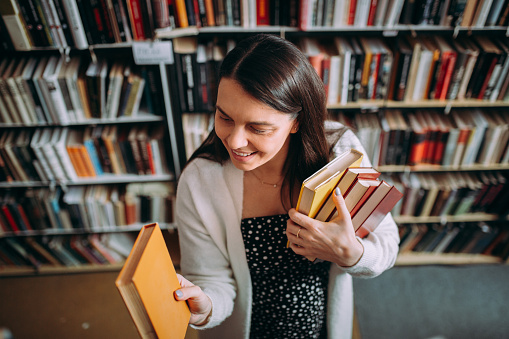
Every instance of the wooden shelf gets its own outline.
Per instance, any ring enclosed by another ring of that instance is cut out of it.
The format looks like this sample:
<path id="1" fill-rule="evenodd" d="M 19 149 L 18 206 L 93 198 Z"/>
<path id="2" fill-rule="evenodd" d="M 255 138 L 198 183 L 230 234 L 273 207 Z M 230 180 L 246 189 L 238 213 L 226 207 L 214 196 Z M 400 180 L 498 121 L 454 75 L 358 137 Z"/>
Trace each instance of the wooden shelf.
<path id="1" fill-rule="evenodd" d="M 342 104 L 330 104 L 326 107 L 332 110 L 336 109 L 343 110 L 353 109 L 360 110 L 372 110 L 394 108 L 392 109 L 411 108 L 442 108 L 447 112 L 453 108 L 502 108 L 509 107 L 509 101 L 492 101 L 484 100 L 469 99 L 465 100 L 430 100 L 408 101 L 376 100 L 360 100 L 356 102 L 351 102 L 344 105 Z"/>
<path id="2" fill-rule="evenodd" d="M 439 172 L 462 171 L 490 171 L 505 170 L 509 170 L 509 164 L 496 164 L 484 165 L 478 164 L 466 166 L 454 167 L 456 166 L 452 166 L 430 165 L 425 164 L 423 165 L 410 166 L 400 165 L 389 165 L 379 166 L 375 168 L 382 172 L 396 172 L 400 173 L 405 172 Z"/>
<path id="3" fill-rule="evenodd" d="M 33 181 L 21 182 L 17 181 L 11 182 L 0 182 L 0 188 L 48 187 L 57 186 L 68 186 L 91 185 L 107 184 L 130 183 L 161 182 L 159 181 L 171 181 L 175 179 L 174 174 L 150 175 L 116 175 L 107 173 L 96 177 L 86 178 L 81 178 L 75 181 L 63 181 L 45 182 Z"/>
<path id="4" fill-rule="evenodd" d="M 489 264 L 508 264 L 498 257 L 489 256 L 477 254 L 464 254 L 448 253 L 444 254 L 420 252 L 412 252 L 408 253 L 400 253 L 396 261 L 396 266 L 430 265 L 466 265 Z"/>
<path id="5" fill-rule="evenodd" d="M 48 235 L 52 236 L 61 235 L 80 235 L 87 234 L 110 233 L 135 232 L 139 231 L 146 223 L 138 223 L 130 225 L 120 226 L 113 226 L 105 227 L 98 229 L 89 230 L 79 229 L 50 229 L 40 230 L 26 231 L 12 232 L 0 234 L 0 238 L 13 237 L 22 237 L 43 236 Z M 160 228 L 163 230 L 173 231 L 177 229 L 176 224 L 172 223 L 159 223 Z"/>
<path id="6" fill-rule="evenodd" d="M 395 216 L 394 219 L 398 224 L 423 223 L 435 223 L 458 222 L 470 222 L 491 221 L 504 220 L 498 215 L 493 214 L 477 213 L 471 213 L 455 216 L 430 216 L 425 217 L 405 216 Z"/>
<path id="7" fill-rule="evenodd" d="M 39 268 L 23 266 L 25 267 L 5 266 L 0 266 L 0 277 L 19 276 L 47 275 L 64 274 L 71 274 L 84 273 L 120 271 L 124 263 L 124 262 L 115 264 L 99 265 L 82 265 L 74 267 L 60 266 L 54 266 L 44 265 Z"/>

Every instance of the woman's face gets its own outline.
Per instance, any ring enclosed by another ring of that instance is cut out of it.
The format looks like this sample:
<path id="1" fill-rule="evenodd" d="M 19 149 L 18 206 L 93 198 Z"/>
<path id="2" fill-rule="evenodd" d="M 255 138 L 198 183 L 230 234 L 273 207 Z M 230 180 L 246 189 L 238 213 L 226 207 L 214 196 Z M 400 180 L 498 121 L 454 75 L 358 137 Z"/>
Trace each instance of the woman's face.
<path id="1" fill-rule="evenodd" d="M 224 77 L 219 83 L 215 117 L 215 132 L 222 141 L 227 150 L 234 165 L 239 169 L 249 171 L 269 163 L 282 166 L 288 153 L 290 134 L 297 131 L 297 122 L 288 114 L 282 113 L 271 108 L 252 97 L 235 81 Z"/>

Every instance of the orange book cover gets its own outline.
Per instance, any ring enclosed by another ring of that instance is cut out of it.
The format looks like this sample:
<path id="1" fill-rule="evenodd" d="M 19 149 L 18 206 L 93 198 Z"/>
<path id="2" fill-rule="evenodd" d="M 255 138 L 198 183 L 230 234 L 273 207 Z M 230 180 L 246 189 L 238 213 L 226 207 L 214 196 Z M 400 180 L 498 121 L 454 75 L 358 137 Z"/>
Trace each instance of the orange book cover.
<path id="1" fill-rule="evenodd" d="M 335 158 L 303 182 L 300 193 L 296 209 L 300 212 L 314 218 L 323 204 L 334 189 L 345 171 L 349 167 L 359 167 L 362 160 L 362 153 L 354 149 L 352 149 Z"/>
<path id="2" fill-rule="evenodd" d="M 389 191 L 361 225 L 356 230 L 356 235 L 363 238 L 376 229 L 379 224 L 392 209 L 401 198 L 402 198 L 403 194 L 393 186 L 392 186 Z"/>
<path id="3" fill-rule="evenodd" d="M 79 177 L 87 177 L 87 172 L 85 166 L 77 148 L 74 146 L 66 146 L 67 151 L 69 155 L 70 160 L 74 167 L 77 175 Z"/>
<path id="4" fill-rule="evenodd" d="M 206 15 L 207 21 L 207 25 L 210 26 L 215 26 L 215 20 L 214 5 L 212 0 L 205 0 Z"/>
<path id="5" fill-rule="evenodd" d="M 186 9 L 185 0 L 175 0 L 175 5 L 178 22 L 178 26 L 181 28 L 185 28 L 189 26 L 189 24 Z"/>
<path id="6" fill-rule="evenodd" d="M 190 318 L 190 311 L 185 301 L 175 301 L 174 292 L 181 287 L 163 235 L 157 223 L 143 226 L 127 259 L 115 283 L 142 338 L 161 338 L 184 339 Z"/>
<path id="7" fill-rule="evenodd" d="M 78 153 L 81 158 L 83 161 L 84 166 L 86 170 L 87 175 L 85 176 L 91 177 L 95 177 L 96 173 L 92 164 L 90 157 L 86 148 L 84 145 L 81 145 L 77 146 Z"/>
<path id="8" fill-rule="evenodd" d="M 352 223 L 356 231 L 364 222 L 383 199 L 388 192 L 394 187 L 382 179 L 379 185 L 366 201 L 361 208 L 360 208 L 352 219 Z"/>

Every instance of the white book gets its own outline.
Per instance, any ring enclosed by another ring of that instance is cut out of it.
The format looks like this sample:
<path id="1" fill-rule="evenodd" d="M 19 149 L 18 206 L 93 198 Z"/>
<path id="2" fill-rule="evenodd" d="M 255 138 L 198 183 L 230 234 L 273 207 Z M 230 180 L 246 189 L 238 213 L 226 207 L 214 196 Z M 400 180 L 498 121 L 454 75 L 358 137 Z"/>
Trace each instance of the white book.
<path id="1" fill-rule="evenodd" d="M 61 0 L 65 11 L 76 48 L 81 49 L 85 49 L 89 47 L 81 16 L 78 9 L 77 5 L 76 0 Z"/>
<path id="2" fill-rule="evenodd" d="M 336 0 L 334 3 L 334 12 L 332 15 L 332 27 L 336 28 L 341 27 L 345 25 L 343 21 L 343 14 L 345 10 L 347 1 L 345 0 Z"/>
<path id="3" fill-rule="evenodd" d="M 343 70 L 343 58 L 339 55 L 331 55 L 330 58 L 329 89 L 328 92 L 327 103 L 330 105 L 337 104 L 339 101 L 342 80 Z"/>
<path id="4" fill-rule="evenodd" d="M 37 158 L 37 162 L 40 166 L 44 175 L 48 180 L 53 181 L 55 180 L 55 176 L 49 165 L 45 156 L 42 150 L 41 139 L 44 129 L 38 128 L 33 135 L 32 140 L 30 146 L 34 152 Z M 47 140 L 43 140 L 45 141 L 47 142 Z"/>
<path id="5" fill-rule="evenodd" d="M 402 10 L 404 2 L 404 0 L 395 0 L 389 2 L 393 5 L 391 7 L 387 9 L 386 17 L 384 22 L 384 26 L 388 27 L 392 27 L 398 24 L 399 20 Z"/>
<path id="6" fill-rule="evenodd" d="M 412 100 L 417 101 L 425 99 L 425 92 L 426 86 L 430 71 L 433 57 L 433 53 L 431 50 L 423 49 L 421 55 L 418 68 L 416 74 L 415 84 L 412 96 Z"/>
<path id="7" fill-rule="evenodd" d="M 505 60 L 502 66 L 502 68 L 500 72 L 500 75 L 497 80 L 496 84 L 494 85 L 493 90 L 490 97 L 489 96 L 489 100 L 493 102 L 496 101 L 500 93 L 500 91 L 504 83 L 507 79 L 509 72 L 509 46 L 504 43 L 503 41 L 499 41 L 499 44 L 502 50 L 502 53 L 506 54 L 505 55 Z"/>
<path id="8" fill-rule="evenodd" d="M 43 74 L 43 80 L 45 84 L 54 109 L 53 115 L 60 124 L 64 125 L 68 124 L 70 120 L 65 103 L 60 85 L 58 81 L 58 75 L 65 61 L 65 57 L 60 57 L 52 56 L 49 60 Z"/>
<path id="9" fill-rule="evenodd" d="M 70 159 L 69 153 L 68 153 L 66 148 L 69 135 L 69 127 L 65 127 L 60 129 L 60 133 L 54 133 L 59 137 L 56 137 L 52 145 L 57 156 L 60 164 L 64 171 L 66 178 L 72 181 L 76 181 L 78 178 L 76 171 Z"/>
<path id="10" fill-rule="evenodd" d="M 60 37 L 57 31 L 57 29 L 51 10 L 49 3 L 49 0 L 40 0 L 39 3 L 45 19 L 46 19 L 47 27 L 49 29 L 53 43 L 53 47 L 63 47 L 61 40 L 60 42 Z"/>
<path id="11" fill-rule="evenodd" d="M 488 124 L 487 120 L 479 110 L 473 110 L 470 116 L 475 126 L 475 130 L 471 136 L 466 148 L 464 157 L 462 161 L 462 165 L 473 165 L 476 161 L 482 142 L 483 141 Z"/>
<path id="12" fill-rule="evenodd" d="M 2 10 L 1 14 L 15 50 L 22 51 L 26 51 L 32 49 L 32 42 L 28 32 L 25 27 L 25 23 L 23 19 L 19 8 L 16 0 L 2 0 Z"/>
<path id="13" fill-rule="evenodd" d="M 371 0 L 357 0 L 356 10 L 355 13 L 354 26 L 359 27 L 366 27 L 367 25 L 368 18 L 371 5 Z"/>
<path id="14" fill-rule="evenodd" d="M 109 119 L 114 119 L 117 117 L 117 113 L 119 109 L 120 100 L 122 92 L 122 90 L 124 67 L 121 63 L 114 63 L 110 71 L 109 82 L 109 86 L 107 94 L 106 110 L 106 114 Z"/>
<path id="15" fill-rule="evenodd" d="M 50 14 L 52 17 L 53 22 L 55 26 L 55 30 L 58 36 L 58 39 L 60 43 L 59 47 L 66 48 L 69 46 L 64 33 L 62 25 L 59 18 L 57 10 L 54 3 L 55 0 L 47 0 L 50 12 Z"/>
<path id="16" fill-rule="evenodd" d="M 352 47 L 349 42 L 345 38 L 341 37 L 337 37 L 333 40 L 343 60 L 342 78 L 340 87 L 341 91 L 339 100 L 342 105 L 346 105 L 348 101 L 348 93 L 350 82 L 349 84 L 350 76 L 350 67 L 352 55 L 354 51 Z"/>
<path id="17" fill-rule="evenodd" d="M 61 128 L 45 128 L 41 136 L 40 142 L 42 151 L 56 179 L 63 182 L 68 181 L 63 168 L 55 150 L 54 145 L 58 139 L 61 133 Z"/>
<path id="18" fill-rule="evenodd" d="M 476 27 L 484 27 L 490 11 L 490 9 L 493 3 L 493 0 L 482 0 L 484 1 L 480 2 L 480 6 L 476 9 L 476 14 L 472 22 L 471 26 Z"/>

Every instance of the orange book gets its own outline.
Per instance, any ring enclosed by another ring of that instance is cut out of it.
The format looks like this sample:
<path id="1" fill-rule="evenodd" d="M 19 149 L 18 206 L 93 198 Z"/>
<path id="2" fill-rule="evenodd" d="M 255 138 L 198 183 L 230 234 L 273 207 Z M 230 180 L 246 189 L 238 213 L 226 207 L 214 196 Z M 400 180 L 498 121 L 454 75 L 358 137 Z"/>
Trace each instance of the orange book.
<path id="1" fill-rule="evenodd" d="M 157 223 L 143 226 L 129 255 L 115 283 L 142 338 L 163 338 L 184 339 L 190 318 L 190 312 L 185 301 L 175 301 L 174 292 L 181 287 L 163 235 Z"/>
<path id="2" fill-rule="evenodd" d="M 178 22 L 178 26 L 181 28 L 185 28 L 189 26 L 189 24 L 186 9 L 185 0 L 175 0 L 175 5 Z"/>
<path id="3" fill-rule="evenodd" d="M 87 171 L 80 155 L 79 154 L 79 150 L 74 146 L 66 146 L 67 151 L 69 155 L 70 160 L 74 167 L 77 175 L 79 176 L 77 177 L 87 177 Z"/>
<path id="4" fill-rule="evenodd" d="M 314 218 L 323 204 L 334 189 L 345 171 L 349 167 L 359 167 L 362 160 L 362 153 L 354 149 L 352 149 L 335 158 L 326 165 L 305 180 L 302 185 L 296 209 L 300 212 Z"/>
<path id="5" fill-rule="evenodd" d="M 356 229 L 356 235 L 363 238 L 376 229 L 379 224 L 392 209 L 401 198 L 402 198 L 403 194 L 393 186 L 392 186 L 389 191 L 372 211 L 362 224 Z"/>
<path id="6" fill-rule="evenodd" d="M 83 145 L 80 145 L 76 146 L 79 155 L 83 161 L 84 166 L 86 170 L 87 175 L 85 176 L 91 177 L 95 177 L 96 175 L 93 165 L 87 150 L 85 146 Z"/>
<path id="7" fill-rule="evenodd" d="M 207 25 L 210 26 L 215 26 L 215 20 L 214 5 L 212 0 L 205 0 L 206 15 L 207 21 Z"/>

